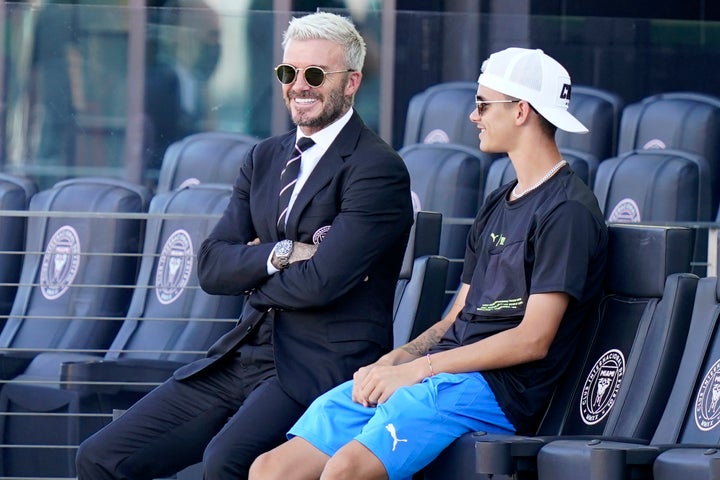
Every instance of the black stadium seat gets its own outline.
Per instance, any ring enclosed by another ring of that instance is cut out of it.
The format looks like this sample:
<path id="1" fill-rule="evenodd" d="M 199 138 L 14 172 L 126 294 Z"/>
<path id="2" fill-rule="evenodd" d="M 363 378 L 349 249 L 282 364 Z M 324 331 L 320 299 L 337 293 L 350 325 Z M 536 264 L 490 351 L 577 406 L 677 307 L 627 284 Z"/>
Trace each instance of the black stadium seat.
<path id="1" fill-rule="evenodd" d="M 507 475 L 515 475 L 519 478 L 534 478 L 537 453 L 544 444 L 562 435 L 580 436 L 609 435 L 650 437 L 659 419 L 678 366 L 690 320 L 698 278 L 688 272 L 693 244 L 693 230 L 688 228 L 611 225 L 610 229 L 609 260 L 604 296 L 599 309 L 599 322 L 589 322 L 583 337 L 590 345 L 580 343 L 569 369 L 561 380 L 535 436 L 490 435 L 480 432 L 463 436 L 440 455 L 425 471 L 425 480 L 441 479 L 446 480 L 473 478 L 503 478 Z"/>
<path id="2" fill-rule="evenodd" d="M 13 303 L 19 282 L 25 245 L 27 218 L 22 216 L 0 214 L 0 284 L 4 285 L 0 289 L 0 329 L 4 325 Z M 24 211 L 28 208 L 30 199 L 37 191 L 37 187 L 34 182 L 26 178 L 8 174 L 0 173 L 0 211 Z"/>
<path id="3" fill-rule="evenodd" d="M 476 81 L 458 81 L 436 84 L 412 97 L 408 107 L 403 145 L 407 146 L 419 143 L 454 143 L 464 145 L 475 149 L 479 148 L 478 129 L 468 118 L 475 106 L 478 85 Z M 573 85 L 569 111 L 591 130 L 588 134 L 581 135 L 558 131 L 556 138 L 559 146 L 588 154 L 600 161 L 615 155 L 617 149 L 619 121 L 624 104 L 620 96 L 608 91 L 589 86 Z M 496 154 L 488 157 L 495 158 Z"/>
<path id="4" fill-rule="evenodd" d="M 0 423 L 1 442 L 49 445 L 70 445 L 71 448 L 52 450 L 28 449 L 4 452 L 2 465 L 4 474 L 38 476 L 61 472 L 66 476 L 74 475 L 74 447 L 109 421 L 108 414 L 114 409 L 126 409 L 180 366 L 203 356 L 210 345 L 232 328 L 240 315 L 244 296 L 208 295 L 199 288 L 196 272 L 196 252 L 226 206 L 232 191 L 231 185 L 203 184 L 157 195 L 152 200 L 140 271 L 127 316 L 104 357 L 69 353 L 40 354 L 18 379 L 28 383 L 46 381 L 50 384 L 9 383 L 0 393 L 0 410 L 26 413 Z M 63 412 L 71 415 L 65 418 L 48 418 L 33 416 L 49 412 Z M 35 465 L 27 460 L 42 451 L 43 462 Z"/>
<path id="5" fill-rule="evenodd" d="M 445 287 L 449 260 L 445 257 L 438 255 L 442 224 L 442 215 L 436 212 L 420 211 L 415 213 L 415 221 L 412 227 L 397 285 L 394 300 L 394 343 L 396 347 L 406 343 L 440 320 L 445 304 Z"/>
<path id="6" fill-rule="evenodd" d="M 720 338 L 717 334 L 720 317 L 720 284 L 715 276 L 699 279 L 690 327 L 677 374 L 665 380 L 674 382 L 657 427 L 650 440 L 629 435 L 624 438 L 604 437 L 589 442 L 580 440 L 560 440 L 550 443 L 542 449 L 538 457 L 540 479 L 565 480 L 651 480 L 697 480 L 713 480 L 718 478 L 718 447 L 720 440 L 718 405 L 720 350 Z M 640 409 L 635 412 L 636 417 L 645 413 Z"/>
<path id="7" fill-rule="evenodd" d="M 469 120 L 469 116 L 476 107 L 476 99 L 478 84 L 474 81 L 459 81 L 438 84 L 430 87 L 412 97 L 407 110 L 405 132 L 403 145 L 407 146 L 422 143 L 452 143 L 459 144 L 475 149 L 479 148 L 478 128 Z"/>
<path id="8" fill-rule="evenodd" d="M 710 221 L 713 207 L 710 198 L 710 175 L 706 160 L 702 157 L 691 153 L 673 150 L 638 150 L 621 154 L 617 157 L 601 162 L 597 170 L 595 184 L 593 189 L 608 222 L 613 223 L 652 222 L 683 222 Z M 699 230 L 695 238 L 694 273 L 704 275 L 707 256 L 707 230 Z"/>
<path id="9" fill-rule="evenodd" d="M 710 221 L 712 209 L 710 197 L 710 173 L 705 159 L 697 155 L 681 151 L 671 150 L 638 150 L 621 154 L 617 157 L 601 162 L 597 170 L 594 191 L 607 220 L 611 222 L 658 222 L 681 221 Z"/>
<path id="10" fill-rule="evenodd" d="M 404 147 L 399 152 L 410 173 L 413 200 L 416 210 L 428 210 L 441 213 L 444 221 L 441 236 L 439 254 L 451 260 L 461 260 L 450 263 L 446 285 L 448 290 L 456 290 L 459 284 L 466 243 L 466 237 L 472 220 L 477 214 L 482 198 L 482 189 L 489 166 L 489 160 L 477 150 L 455 144 L 442 144 L 417 144 Z"/>
<path id="11" fill-rule="evenodd" d="M 590 130 L 588 134 L 577 134 L 558 130 L 556 134 L 556 140 L 559 147 L 583 152 L 592 156 L 599 161 L 615 156 L 617 151 L 619 124 L 624 102 L 619 95 L 599 88 L 581 85 L 572 85 L 570 105 L 568 110 Z"/>
<path id="12" fill-rule="evenodd" d="M 76 350 L 106 348 L 114 337 L 127 310 L 136 276 L 144 222 L 141 218 L 119 218 L 117 214 L 145 214 L 150 196 L 149 189 L 120 180 L 100 178 L 78 178 L 64 181 L 33 196 L 28 209 L 32 215 L 28 221 L 26 247 L 19 287 L 7 322 L 0 334 L 0 378 L 9 379 L 20 373 L 37 353 L 55 349 Z"/>
<path id="13" fill-rule="evenodd" d="M 162 193 L 192 184 L 205 183 L 233 183 L 239 171 L 241 163 L 247 152 L 259 139 L 244 134 L 224 132 L 201 132 L 189 136 L 170 145 L 164 154 L 158 181 L 157 192 Z"/>
<path id="14" fill-rule="evenodd" d="M 670 149 L 686 151 L 704 157 L 708 163 L 711 188 L 712 215 L 714 216 L 720 199 L 720 98 L 711 95 L 689 92 L 670 92 L 647 97 L 640 101 L 626 106 L 623 110 L 621 118 L 618 150 L 619 154 L 633 150 L 650 149 Z"/>

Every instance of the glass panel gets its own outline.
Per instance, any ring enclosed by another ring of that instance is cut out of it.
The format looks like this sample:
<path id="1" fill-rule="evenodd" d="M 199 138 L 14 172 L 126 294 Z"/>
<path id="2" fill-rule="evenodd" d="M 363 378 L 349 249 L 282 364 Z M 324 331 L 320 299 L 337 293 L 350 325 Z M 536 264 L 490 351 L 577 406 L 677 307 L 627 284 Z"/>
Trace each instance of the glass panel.
<path id="1" fill-rule="evenodd" d="M 2 123 L 2 170 L 33 176 L 42 188 L 71 175 L 104 175 L 124 177 L 153 185 L 167 145 L 193 132 L 208 130 L 241 132 L 262 138 L 292 128 L 271 68 L 281 59 L 280 38 L 291 13 L 250 9 L 259 2 L 232 0 L 186 0 L 183 8 L 149 8 L 140 18 L 125 1 L 117 0 L 113 6 L 87 0 L 82 5 L 3 3 L 5 50 Z M 438 82 L 476 80 L 482 60 L 493 51 L 510 46 L 531 46 L 543 49 L 568 67 L 575 84 L 596 86 L 619 94 L 628 103 L 658 92 L 684 90 L 720 95 L 717 83 L 708 77 L 707 67 L 720 61 L 720 22 L 591 17 L 492 14 L 481 12 L 384 12 L 381 1 L 345 2 L 353 8 L 332 11 L 351 15 L 367 40 L 368 55 L 356 106 L 366 123 L 377 132 L 383 131 L 396 149 L 402 147 L 406 113 L 411 96 Z M 383 38 L 383 14 L 392 13 L 393 38 Z M 138 60 L 130 54 L 129 44 L 139 39 L 145 47 Z M 381 88 L 390 90 L 391 108 L 380 108 Z M 131 99 L 142 99 L 142 112 L 133 113 Z M 392 52 L 393 61 L 384 63 L 380 52 Z M 142 144 L 128 146 L 128 137 Z"/>

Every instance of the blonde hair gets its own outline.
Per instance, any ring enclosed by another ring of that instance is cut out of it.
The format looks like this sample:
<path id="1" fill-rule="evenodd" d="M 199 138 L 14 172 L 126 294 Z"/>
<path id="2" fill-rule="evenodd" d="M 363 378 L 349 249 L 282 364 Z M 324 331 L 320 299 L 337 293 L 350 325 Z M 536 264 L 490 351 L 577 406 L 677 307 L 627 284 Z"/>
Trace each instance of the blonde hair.
<path id="1" fill-rule="evenodd" d="M 353 70 L 362 71 L 366 54 L 366 43 L 351 20 L 345 17 L 327 12 L 319 12 L 300 17 L 292 18 L 283 36 L 282 45 L 285 49 L 290 40 L 329 40 L 344 47 L 346 67 Z"/>

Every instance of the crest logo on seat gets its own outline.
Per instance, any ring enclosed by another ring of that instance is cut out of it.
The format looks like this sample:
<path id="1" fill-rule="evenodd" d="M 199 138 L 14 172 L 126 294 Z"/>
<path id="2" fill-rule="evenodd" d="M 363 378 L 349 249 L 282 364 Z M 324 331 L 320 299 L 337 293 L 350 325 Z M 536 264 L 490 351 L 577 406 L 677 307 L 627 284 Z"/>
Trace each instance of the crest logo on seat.
<path id="1" fill-rule="evenodd" d="M 644 144 L 642 148 L 645 150 L 660 149 L 666 149 L 666 144 L 661 140 L 656 138 L 648 141 Z"/>
<path id="2" fill-rule="evenodd" d="M 703 380 L 699 389 L 695 403 L 695 421 L 698 428 L 702 431 L 708 431 L 716 427 L 720 422 L 720 360 L 717 360 L 708 371 Z"/>
<path id="3" fill-rule="evenodd" d="M 180 190 L 193 186 L 199 185 L 201 184 L 200 180 L 194 177 L 190 177 L 183 180 L 180 184 L 176 189 L 176 190 Z"/>
<path id="4" fill-rule="evenodd" d="M 59 228 L 53 235 L 48 243 L 43 258 L 40 275 L 40 285 L 43 296 L 49 300 L 55 300 L 62 296 L 69 288 L 73 282 L 79 269 L 81 248 L 77 232 L 73 227 L 66 225 Z"/>
<path id="5" fill-rule="evenodd" d="M 441 129 L 434 129 L 427 134 L 423 140 L 423 143 L 429 144 L 436 143 L 449 143 L 450 141 L 449 135 L 445 131 Z"/>
<path id="6" fill-rule="evenodd" d="M 164 245 L 158 261 L 155 283 L 155 290 L 159 303 L 166 305 L 173 303 L 182 293 L 187 285 L 192 271 L 194 258 L 192 242 L 189 233 L 182 229 L 178 229 L 169 236 Z"/>
<path id="7" fill-rule="evenodd" d="M 619 350 L 613 348 L 601 356 L 594 365 L 588 375 L 582 390 L 580 402 L 580 412 L 582 421 L 588 425 L 597 424 L 607 416 L 615 402 L 625 371 L 625 361 L 623 353 Z"/>
<path id="8" fill-rule="evenodd" d="M 621 199 L 614 208 L 608 218 L 608 221 L 612 223 L 637 223 L 641 221 L 640 209 L 635 201 L 630 198 Z"/>

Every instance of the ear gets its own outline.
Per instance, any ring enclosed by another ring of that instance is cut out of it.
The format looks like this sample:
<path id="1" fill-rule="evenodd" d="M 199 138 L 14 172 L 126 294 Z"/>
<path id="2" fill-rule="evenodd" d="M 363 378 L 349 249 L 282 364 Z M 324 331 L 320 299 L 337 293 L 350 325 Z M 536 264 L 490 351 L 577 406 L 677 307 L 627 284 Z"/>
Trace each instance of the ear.
<path id="1" fill-rule="evenodd" d="M 523 100 L 517 103 L 517 111 L 515 119 L 516 125 L 520 126 L 528 122 L 532 111 L 532 109 L 529 103 Z"/>
<path id="2" fill-rule="evenodd" d="M 349 73 L 347 82 L 345 88 L 345 92 L 344 92 L 346 96 L 352 96 L 356 93 L 360 86 L 362 77 L 362 73 L 358 71 L 354 71 Z"/>

